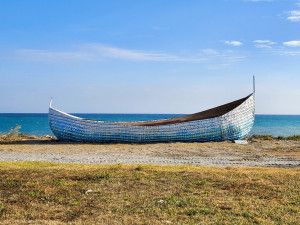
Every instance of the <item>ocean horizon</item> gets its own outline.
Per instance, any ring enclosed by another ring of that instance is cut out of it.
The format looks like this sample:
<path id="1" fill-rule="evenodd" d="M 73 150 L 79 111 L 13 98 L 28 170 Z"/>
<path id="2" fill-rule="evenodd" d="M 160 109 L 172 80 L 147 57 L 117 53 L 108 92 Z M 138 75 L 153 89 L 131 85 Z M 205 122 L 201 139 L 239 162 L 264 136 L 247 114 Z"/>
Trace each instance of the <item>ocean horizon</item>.
<path id="1" fill-rule="evenodd" d="M 47 135 L 54 136 L 49 126 L 48 121 L 48 113 L 0 113 L 0 135 L 6 134 L 11 129 L 17 126 L 21 126 L 19 131 L 24 134 L 34 135 L 39 137 Z M 259 134 L 267 134 L 275 136 L 287 136 L 296 134 L 300 134 L 300 115 L 278 115 L 256 114 L 255 117 L 255 121 L 254 125 L 252 129 L 248 135 Z M 146 121 L 153 120 L 166 119 L 174 117 L 186 115 L 187 114 L 136 114 L 124 113 L 120 114 L 116 113 L 69 113 L 72 115 L 87 119 L 109 121 Z"/>

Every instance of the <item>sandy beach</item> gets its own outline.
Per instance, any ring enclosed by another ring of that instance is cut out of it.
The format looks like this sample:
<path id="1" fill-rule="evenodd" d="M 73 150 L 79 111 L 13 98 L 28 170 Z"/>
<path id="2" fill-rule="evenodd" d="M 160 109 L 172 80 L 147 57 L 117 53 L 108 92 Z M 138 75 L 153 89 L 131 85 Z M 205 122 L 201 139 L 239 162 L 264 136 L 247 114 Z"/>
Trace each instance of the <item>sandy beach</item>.
<path id="1" fill-rule="evenodd" d="M 64 143 L 56 140 L 42 139 L 35 139 L 31 140 L 24 140 L 12 142 L 2 142 L 0 145 L 0 161 L 41 161 L 67 163 L 102 164 L 115 164 L 119 163 L 130 164 L 146 164 L 169 165 L 192 165 L 215 166 L 243 166 L 266 167 L 275 167 L 296 168 L 300 168 L 300 141 L 284 140 L 268 140 L 252 139 L 248 140 L 248 144 L 238 144 L 231 142 L 197 143 L 169 143 L 147 144 L 98 144 Z"/>

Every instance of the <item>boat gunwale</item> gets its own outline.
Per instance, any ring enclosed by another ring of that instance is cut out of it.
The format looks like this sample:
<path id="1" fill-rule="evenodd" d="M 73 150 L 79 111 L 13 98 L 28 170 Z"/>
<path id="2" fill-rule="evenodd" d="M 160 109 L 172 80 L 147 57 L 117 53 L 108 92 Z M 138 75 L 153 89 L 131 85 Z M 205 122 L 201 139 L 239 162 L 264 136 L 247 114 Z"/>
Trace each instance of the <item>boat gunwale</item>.
<path id="1" fill-rule="evenodd" d="M 88 119 L 76 116 L 70 114 L 54 108 L 53 108 L 51 103 L 48 110 L 52 109 L 66 116 L 70 117 L 74 119 L 85 121 L 90 121 L 100 123 L 105 123 L 117 125 L 138 126 L 146 126 L 144 127 L 151 126 L 157 126 L 172 125 L 176 124 L 189 122 L 203 120 L 217 118 L 223 116 L 227 114 L 241 105 L 252 96 L 254 96 L 254 93 L 252 93 L 247 96 L 243 98 L 234 101 L 218 106 L 202 111 L 196 113 L 184 115 L 185 116 L 173 117 L 168 119 L 164 119 L 145 121 L 110 121 L 98 120 Z M 200 114 L 205 112 L 229 105 L 238 101 L 242 101 L 239 104 L 222 114 L 221 115 L 213 116 L 207 118 L 199 119 L 195 119 L 177 122 L 172 122 L 168 123 L 168 121 L 173 120 L 180 119 L 183 117 L 187 117 L 192 116 L 196 114 Z M 160 121 L 163 124 L 159 124 Z M 152 125 L 150 124 L 153 123 Z"/>

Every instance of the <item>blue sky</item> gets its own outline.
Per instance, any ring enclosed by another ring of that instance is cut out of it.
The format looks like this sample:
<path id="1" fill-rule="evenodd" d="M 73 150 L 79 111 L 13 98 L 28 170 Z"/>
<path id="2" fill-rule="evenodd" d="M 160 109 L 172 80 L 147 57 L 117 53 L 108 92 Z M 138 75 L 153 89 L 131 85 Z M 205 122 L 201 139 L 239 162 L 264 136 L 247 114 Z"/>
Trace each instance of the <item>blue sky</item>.
<path id="1" fill-rule="evenodd" d="M 0 112 L 47 112 L 50 96 L 54 98 L 53 106 L 68 112 L 105 113 L 191 113 L 207 109 L 245 96 L 252 92 L 252 75 L 256 75 L 256 114 L 300 114 L 300 0 L 202 0 L 178 1 L 174 0 L 154 1 L 77 1 L 11 0 L 0 2 Z"/>

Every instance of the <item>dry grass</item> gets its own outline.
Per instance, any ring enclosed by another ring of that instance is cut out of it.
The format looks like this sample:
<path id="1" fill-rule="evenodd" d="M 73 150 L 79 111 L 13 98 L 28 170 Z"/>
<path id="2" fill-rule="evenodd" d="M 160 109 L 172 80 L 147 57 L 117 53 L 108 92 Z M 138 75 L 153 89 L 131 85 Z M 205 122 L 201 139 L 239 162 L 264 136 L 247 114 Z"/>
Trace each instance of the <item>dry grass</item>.
<path id="1" fill-rule="evenodd" d="M 22 223 L 43 224 L 81 223 L 88 224 L 167 224 L 171 223 L 188 224 L 202 223 L 231 224 L 250 224 L 254 223 L 271 224 L 299 224 L 300 169 L 260 168 L 227 168 L 182 166 L 123 165 L 93 165 L 61 164 L 34 162 L 0 162 L 0 223 L 7 224 L 18 224 Z"/>
<path id="2" fill-rule="evenodd" d="M 265 134 L 261 135 L 253 135 L 249 137 L 246 137 L 246 139 L 250 140 L 254 139 L 265 140 L 287 140 L 300 141 L 300 135 L 296 135 L 295 133 L 295 135 L 285 136 L 281 136 L 275 137 L 271 135 Z"/>
<path id="3" fill-rule="evenodd" d="M 45 141 L 53 142 L 54 143 L 57 139 L 54 137 L 49 136 L 39 137 L 32 135 L 24 134 L 20 133 L 16 135 L 7 135 L 9 134 L 4 135 L 0 135 L 0 144 L 14 143 L 20 143 L 28 141 L 34 141 L 38 142 Z"/>

